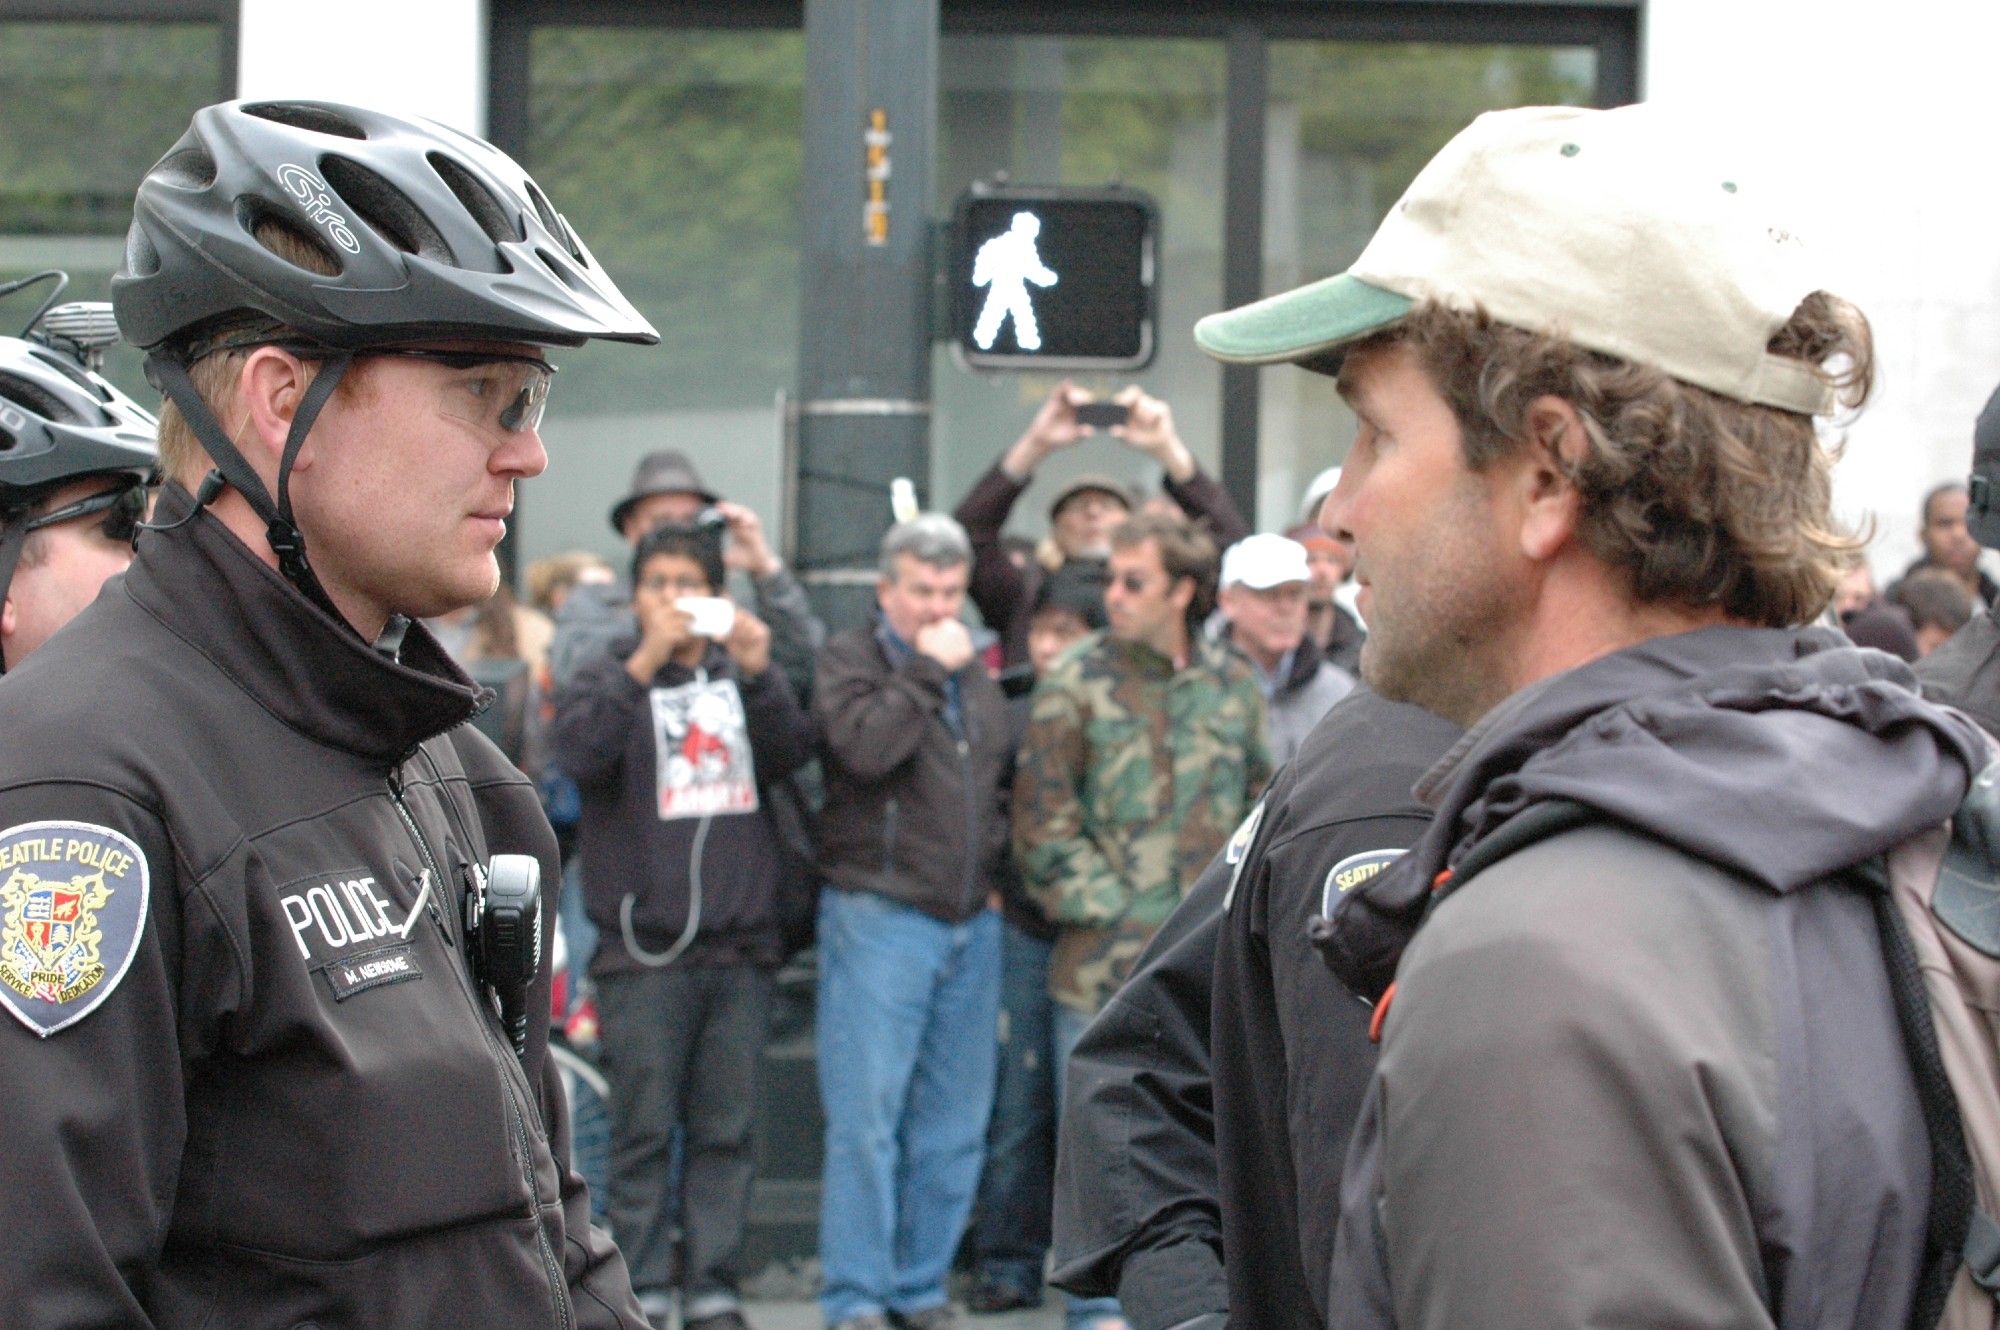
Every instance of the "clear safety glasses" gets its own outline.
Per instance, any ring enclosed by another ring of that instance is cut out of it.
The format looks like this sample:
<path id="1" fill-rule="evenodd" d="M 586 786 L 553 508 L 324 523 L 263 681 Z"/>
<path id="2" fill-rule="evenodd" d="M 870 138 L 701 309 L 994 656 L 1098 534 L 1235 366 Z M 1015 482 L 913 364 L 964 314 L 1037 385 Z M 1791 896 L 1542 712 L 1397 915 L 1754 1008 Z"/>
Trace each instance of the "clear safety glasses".
<path id="1" fill-rule="evenodd" d="M 448 416 L 509 435 L 537 430 L 544 414 L 555 367 L 539 357 L 486 351 L 461 351 L 403 347 L 388 347 L 363 350 L 357 354 L 423 360 L 449 369 L 440 386 L 440 409 Z"/>
<path id="2" fill-rule="evenodd" d="M 132 544 L 139 525 L 147 513 L 150 490 L 142 480 L 88 497 L 30 520 L 25 529 L 30 532 L 102 513 L 100 528 L 106 538 L 120 544 Z"/>

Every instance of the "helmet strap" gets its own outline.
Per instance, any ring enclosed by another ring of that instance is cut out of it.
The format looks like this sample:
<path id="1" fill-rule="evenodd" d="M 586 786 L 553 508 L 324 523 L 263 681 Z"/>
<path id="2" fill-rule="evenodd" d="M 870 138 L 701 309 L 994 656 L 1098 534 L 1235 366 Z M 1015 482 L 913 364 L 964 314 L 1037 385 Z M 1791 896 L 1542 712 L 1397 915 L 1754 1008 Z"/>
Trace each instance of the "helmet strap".
<path id="1" fill-rule="evenodd" d="M 344 621 L 307 562 L 304 538 L 291 510 L 289 484 L 291 469 L 315 420 L 353 362 L 352 353 L 329 355 L 307 389 L 292 420 L 280 460 L 275 501 L 245 457 L 227 435 L 178 358 L 157 349 L 146 358 L 147 375 L 172 398 L 226 482 L 238 490 L 266 525 L 266 536 L 282 575 L 317 605 Z M 219 487 L 204 483 L 201 493 L 211 501 Z"/>
<path id="2" fill-rule="evenodd" d="M 11 581 L 23 552 L 28 534 L 28 510 L 8 515 L 0 529 L 0 603 L 4 603 L 11 589 Z M 4 649 L 0 649 L 0 676 L 6 673 Z"/>

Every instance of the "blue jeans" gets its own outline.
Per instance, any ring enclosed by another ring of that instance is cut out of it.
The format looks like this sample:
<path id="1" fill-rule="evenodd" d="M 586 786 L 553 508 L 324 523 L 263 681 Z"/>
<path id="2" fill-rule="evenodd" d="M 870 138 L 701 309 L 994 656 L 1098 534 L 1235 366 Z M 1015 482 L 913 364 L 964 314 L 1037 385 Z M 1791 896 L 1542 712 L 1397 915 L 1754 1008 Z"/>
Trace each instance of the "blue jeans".
<path id="1" fill-rule="evenodd" d="M 567 996 L 569 1007 L 573 1011 L 590 985 L 588 970 L 597 945 L 597 930 L 587 917 L 584 906 L 580 856 L 573 856 L 565 863 L 558 901 L 558 908 L 566 946 L 568 979 Z"/>
<path id="2" fill-rule="evenodd" d="M 979 1174 L 996 1073 L 1000 920 L 987 910 L 962 925 L 950 925 L 882 896 L 828 887 L 821 894 L 818 916 L 817 1071 L 826 1124 L 820 1239 L 824 1282 L 819 1304 L 828 1325 L 866 1313 L 914 1313 L 946 1303 L 945 1276 L 967 1220 Z"/>
<path id="3" fill-rule="evenodd" d="M 1058 1002 L 1053 1004 L 1054 1016 L 1054 1032 L 1058 1057 L 1056 1079 L 1058 1115 L 1066 1090 L 1066 1071 L 1069 1060 L 1084 1032 L 1095 1015 Z M 1123 1317 L 1117 1299 L 1108 1297 L 1086 1298 L 1070 1295 L 1067 1300 L 1066 1325 L 1072 1328 L 1087 1326 L 1096 1319 L 1107 1317 Z"/>
<path id="4" fill-rule="evenodd" d="M 974 1211 L 975 1275 L 981 1280 L 1031 1297 L 1040 1297 L 1050 1239 L 1055 1123 L 1055 1048 L 1048 972 L 1052 946 L 1003 920 L 998 1071 L 992 1116 L 987 1135 L 987 1156 Z"/>

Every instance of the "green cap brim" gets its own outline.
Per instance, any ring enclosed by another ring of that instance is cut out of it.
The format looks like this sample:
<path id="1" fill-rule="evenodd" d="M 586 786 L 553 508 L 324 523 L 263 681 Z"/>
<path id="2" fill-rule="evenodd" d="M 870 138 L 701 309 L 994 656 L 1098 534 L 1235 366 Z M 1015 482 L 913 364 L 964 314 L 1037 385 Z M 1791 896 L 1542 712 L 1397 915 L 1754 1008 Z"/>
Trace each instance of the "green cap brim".
<path id="1" fill-rule="evenodd" d="M 1265 364 L 1315 360 L 1397 322 L 1413 308 L 1414 300 L 1342 273 L 1232 310 L 1206 316 L 1196 323 L 1193 334 L 1199 347 L 1214 359 L 1230 363 Z"/>

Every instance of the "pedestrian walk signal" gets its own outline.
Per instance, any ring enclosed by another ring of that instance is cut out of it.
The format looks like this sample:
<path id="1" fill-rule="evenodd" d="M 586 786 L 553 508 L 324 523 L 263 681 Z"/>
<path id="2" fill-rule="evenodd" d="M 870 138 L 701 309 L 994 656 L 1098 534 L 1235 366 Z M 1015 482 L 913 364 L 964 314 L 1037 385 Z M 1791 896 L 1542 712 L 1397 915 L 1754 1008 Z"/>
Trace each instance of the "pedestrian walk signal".
<path id="1" fill-rule="evenodd" d="M 1034 369 L 1134 369 L 1150 363 L 1155 349 L 1157 210 L 1149 197 L 1132 190 L 976 186 L 957 203 L 949 262 L 955 351 L 966 364 L 983 368 Z"/>

